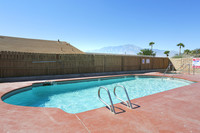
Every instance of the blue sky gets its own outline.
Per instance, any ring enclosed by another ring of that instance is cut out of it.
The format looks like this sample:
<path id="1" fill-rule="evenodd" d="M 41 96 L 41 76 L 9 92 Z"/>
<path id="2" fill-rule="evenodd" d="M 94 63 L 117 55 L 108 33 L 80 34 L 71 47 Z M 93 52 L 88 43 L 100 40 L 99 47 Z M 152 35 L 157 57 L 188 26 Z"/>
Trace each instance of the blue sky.
<path id="1" fill-rule="evenodd" d="M 66 41 L 83 51 L 109 46 L 132 44 L 145 48 L 149 48 L 148 43 L 154 41 L 155 43 L 154 48 L 168 50 L 178 50 L 177 44 L 181 42 L 185 44 L 185 49 L 191 49 L 200 48 L 200 0 L 0 0 L 0 35 L 39 39 L 56 40 Z"/>

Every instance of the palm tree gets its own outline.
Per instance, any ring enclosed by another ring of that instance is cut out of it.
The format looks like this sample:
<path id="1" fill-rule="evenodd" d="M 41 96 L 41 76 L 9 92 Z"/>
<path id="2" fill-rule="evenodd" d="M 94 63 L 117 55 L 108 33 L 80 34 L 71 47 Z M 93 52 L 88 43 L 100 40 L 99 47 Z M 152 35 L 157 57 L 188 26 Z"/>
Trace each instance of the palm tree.
<path id="1" fill-rule="evenodd" d="M 187 50 L 184 50 L 184 54 L 189 54 L 191 51 L 189 49 L 185 49 Z"/>
<path id="2" fill-rule="evenodd" d="M 181 55 L 181 47 L 185 47 L 186 46 L 182 43 L 180 43 L 176 45 L 179 47 L 179 55 Z"/>
<path id="3" fill-rule="evenodd" d="M 170 51 L 165 51 L 164 54 L 166 54 L 167 58 L 169 55 Z"/>
<path id="4" fill-rule="evenodd" d="M 153 46 L 155 43 L 154 42 L 150 42 L 149 45 L 150 47 L 151 45 L 151 52 L 153 50 Z"/>

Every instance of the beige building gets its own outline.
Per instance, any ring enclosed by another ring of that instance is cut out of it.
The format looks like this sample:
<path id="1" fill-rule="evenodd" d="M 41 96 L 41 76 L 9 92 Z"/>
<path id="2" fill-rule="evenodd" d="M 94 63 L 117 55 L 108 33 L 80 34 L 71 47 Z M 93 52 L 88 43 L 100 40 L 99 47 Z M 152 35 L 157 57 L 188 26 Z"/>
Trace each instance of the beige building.
<path id="1" fill-rule="evenodd" d="M 40 53 L 57 54 L 84 54 L 84 52 L 83 52 L 66 42 L 60 41 L 41 40 L 37 39 L 32 39 L 18 38 L 14 37 L 0 36 L 0 51 L 6 51 L 21 52 L 36 53 Z"/>

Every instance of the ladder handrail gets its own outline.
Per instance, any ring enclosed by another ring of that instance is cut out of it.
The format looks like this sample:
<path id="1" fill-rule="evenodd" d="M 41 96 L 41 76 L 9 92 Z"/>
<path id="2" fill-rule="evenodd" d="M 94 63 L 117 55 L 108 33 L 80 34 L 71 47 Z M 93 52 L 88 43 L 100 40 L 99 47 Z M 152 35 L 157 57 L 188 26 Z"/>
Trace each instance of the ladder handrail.
<path id="1" fill-rule="evenodd" d="M 116 85 L 114 89 L 114 94 L 116 98 L 125 103 L 126 103 L 126 104 L 129 108 L 133 109 L 132 105 L 129 98 L 127 91 L 125 87 L 121 85 Z M 116 94 L 116 88 L 119 87 L 120 87 L 124 89 L 126 96 L 127 96 L 128 102 L 125 101 L 119 98 Z"/>
<path id="2" fill-rule="evenodd" d="M 188 65 L 189 67 L 188 68 L 188 72 L 190 75 L 190 64 L 189 63 L 187 64 L 180 65 L 182 66 L 180 67 L 176 70 L 181 69 L 178 71 L 183 71 Z M 171 77 L 172 79 L 174 77 L 174 73 Z M 182 69 L 179 68 L 183 67 L 182 68 Z"/>
<path id="3" fill-rule="evenodd" d="M 176 71 L 180 70 L 179 69 L 181 70 L 184 69 L 182 67 L 186 64 L 182 64 Z M 182 68 L 182 69 L 181 69 L 181 68 Z"/>
<path id="4" fill-rule="evenodd" d="M 177 69 L 177 71 L 181 71 L 187 67 L 188 66 L 190 66 L 189 62 L 188 64 L 184 64 L 180 67 Z M 179 68 L 183 67 L 182 68 L 182 69 Z M 179 69 L 180 69 L 181 70 L 179 70 Z"/>
<path id="5" fill-rule="evenodd" d="M 185 68 L 184 66 L 180 71 L 181 71 L 188 66 L 189 66 L 190 66 L 189 62 L 188 64 L 185 64 Z M 189 69 L 190 67 L 187 68 Z"/>
<path id="6" fill-rule="evenodd" d="M 112 100 L 109 90 L 106 88 L 101 86 L 98 91 L 98 96 L 100 101 L 104 103 L 111 111 L 112 112 L 115 114 L 116 114 Z M 101 89 L 105 89 L 107 91 L 111 104 L 111 105 L 108 104 L 102 99 L 100 95 L 100 91 Z"/>
<path id="7" fill-rule="evenodd" d="M 169 64 L 167 68 L 164 73 L 164 75 L 165 75 L 171 66 L 173 64 Z"/>

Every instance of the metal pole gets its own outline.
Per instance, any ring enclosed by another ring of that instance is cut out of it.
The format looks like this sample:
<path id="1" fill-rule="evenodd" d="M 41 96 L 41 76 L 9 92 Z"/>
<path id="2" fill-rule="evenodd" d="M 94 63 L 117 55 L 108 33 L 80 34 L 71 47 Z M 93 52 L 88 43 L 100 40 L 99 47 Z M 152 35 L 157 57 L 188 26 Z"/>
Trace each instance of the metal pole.
<path id="1" fill-rule="evenodd" d="M 190 64 L 188 64 L 189 66 L 189 70 L 188 71 L 190 75 Z"/>
<path id="2" fill-rule="evenodd" d="M 195 75 L 195 66 L 193 66 L 193 75 Z"/>

